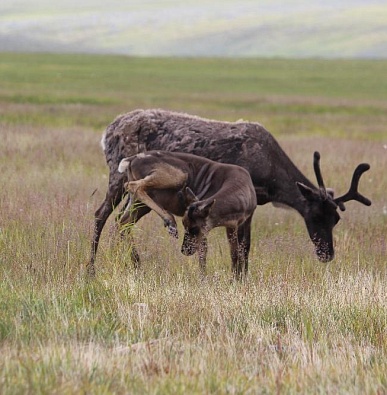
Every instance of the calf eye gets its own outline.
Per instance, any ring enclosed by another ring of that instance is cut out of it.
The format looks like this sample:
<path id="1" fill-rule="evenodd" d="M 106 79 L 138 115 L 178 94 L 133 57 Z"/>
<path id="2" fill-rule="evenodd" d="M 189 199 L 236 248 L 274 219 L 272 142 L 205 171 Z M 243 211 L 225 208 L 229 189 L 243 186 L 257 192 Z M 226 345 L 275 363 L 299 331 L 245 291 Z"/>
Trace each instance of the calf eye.
<path id="1" fill-rule="evenodd" d="M 194 236 L 197 236 L 200 232 L 200 228 L 198 227 L 194 227 L 190 229 L 189 228 L 189 233 Z"/>

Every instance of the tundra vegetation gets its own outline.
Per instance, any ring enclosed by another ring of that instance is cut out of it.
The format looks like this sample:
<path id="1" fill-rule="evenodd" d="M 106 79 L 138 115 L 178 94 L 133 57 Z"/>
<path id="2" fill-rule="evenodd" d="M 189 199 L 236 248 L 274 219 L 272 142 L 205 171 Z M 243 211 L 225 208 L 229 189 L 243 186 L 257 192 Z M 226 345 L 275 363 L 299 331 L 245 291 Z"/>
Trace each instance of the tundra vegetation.
<path id="1" fill-rule="evenodd" d="M 387 86 L 385 61 L 137 59 L 118 57 L 0 54 L 0 178 L 0 390 L 1 394 L 30 393 L 290 393 L 323 393 L 382 394 L 387 392 L 387 299 L 386 295 L 387 169 Z M 317 261 L 300 215 L 266 205 L 257 207 L 252 223 L 252 239 L 248 280 L 242 283 L 230 282 L 229 250 L 222 230 L 210 232 L 206 282 L 199 281 L 197 260 L 180 254 L 180 243 L 170 238 L 155 214 L 148 214 L 132 232 L 142 256 L 142 271 L 135 273 L 130 262 L 129 244 L 119 242 L 113 218 L 109 219 L 100 243 L 97 277 L 92 281 L 85 281 L 85 268 L 89 257 L 94 213 L 106 191 L 108 172 L 99 144 L 102 129 L 118 114 L 136 108 L 160 107 L 230 121 L 242 118 L 262 123 L 277 139 L 294 162 L 310 180 L 314 180 L 311 158 L 314 150 L 320 151 L 325 186 L 334 186 L 338 196 L 346 192 L 350 176 L 358 163 L 369 162 L 372 168 L 362 176 L 359 189 L 372 200 L 371 208 L 350 201 L 335 232 L 336 258 L 328 264 Z"/>

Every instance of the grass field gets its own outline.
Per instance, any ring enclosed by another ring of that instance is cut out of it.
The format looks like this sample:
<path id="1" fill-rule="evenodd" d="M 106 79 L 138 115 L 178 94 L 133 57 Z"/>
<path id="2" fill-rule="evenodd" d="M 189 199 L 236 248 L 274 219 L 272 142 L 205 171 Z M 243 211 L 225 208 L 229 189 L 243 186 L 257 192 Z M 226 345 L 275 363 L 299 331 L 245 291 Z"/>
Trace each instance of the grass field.
<path id="1" fill-rule="evenodd" d="M 0 355 L 0 393 L 5 394 L 124 394 L 128 393 L 177 394 L 269 394 L 274 393 L 387 394 L 387 298 L 386 293 L 387 169 L 387 61 L 148 59 L 117 57 L 0 54 Z M 321 151 L 321 165 L 326 184 L 341 194 L 347 190 L 354 167 L 361 162 L 369 162 L 372 169 L 361 178 L 360 190 L 374 202 L 370 208 L 351 201 L 334 232 L 337 258 L 329 264 L 318 263 L 299 214 L 267 205 L 258 207 L 254 219 L 249 279 L 241 285 L 231 282 L 230 259 L 224 230 L 213 231 L 209 241 L 208 278 L 200 282 L 197 259 L 181 256 L 179 243 L 169 238 L 158 217 L 150 214 L 136 226 L 135 237 L 143 263 L 142 271 L 136 274 L 129 263 L 129 244 L 119 242 L 112 217 L 103 232 L 97 263 L 97 277 L 93 282 L 85 280 L 85 264 L 89 257 L 94 212 L 104 198 L 108 172 L 99 144 L 103 128 L 121 112 L 148 107 L 167 108 L 225 120 L 247 119 L 261 122 L 271 131 L 304 174 L 314 181 L 312 158 L 314 149 Z"/>

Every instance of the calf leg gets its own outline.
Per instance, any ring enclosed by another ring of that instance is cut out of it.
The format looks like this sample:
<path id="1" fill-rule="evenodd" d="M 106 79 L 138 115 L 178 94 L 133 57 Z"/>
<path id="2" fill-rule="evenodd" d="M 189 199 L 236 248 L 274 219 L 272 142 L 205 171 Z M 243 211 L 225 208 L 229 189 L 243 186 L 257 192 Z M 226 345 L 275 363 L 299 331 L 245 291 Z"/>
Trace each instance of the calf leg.
<path id="1" fill-rule="evenodd" d="M 145 178 L 134 181 L 130 181 L 128 184 L 128 190 L 132 195 L 158 214 L 163 220 L 165 225 L 168 229 L 169 233 L 175 237 L 177 237 L 177 226 L 173 215 L 160 206 L 148 195 L 147 190 L 152 189 L 175 189 L 182 188 L 186 181 L 187 175 L 178 169 L 168 165 L 158 168 L 150 174 L 145 177 Z"/>
<path id="2" fill-rule="evenodd" d="M 207 238 L 204 235 L 201 241 L 200 241 L 198 249 L 199 263 L 200 273 L 203 278 L 206 274 L 206 260 L 208 248 Z"/>
<path id="3" fill-rule="evenodd" d="M 246 277 L 248 270 L 248 259 L 250 250 L 251 240 L 251 226 L 252 216 L 250 216 L 242 225 L 238 227 L 238 258 L 239 272 L 242 273 L 244 267 L 244 274 Z"/>
<path id="4" fill-rule="evenodd" d="M 167 211 L 156 203 L 146 192 L 147 184 L 146 186 L 147 178 L 146 176 L 145 178 L 137 181 L 133 181 L 129 182 L 128 187 L 129 191 L 135 196 L 135 198 L 143 203 L 158 214 L 162 218 L 164 222 L 164 226 L 167 227 L 169 232 L 172 236 L 177 237 L 177 225 L 174 216 Z"/>
<path id="5" fill-rule="evenodd" d="M 232 263 L 232 271 L 236 279 L 239 279 L 240 275 L 240 268 L 238 264 L 238 238 L 237 229 L 235 228 L 226 228 L 226 231 L 229 244 Z"/>

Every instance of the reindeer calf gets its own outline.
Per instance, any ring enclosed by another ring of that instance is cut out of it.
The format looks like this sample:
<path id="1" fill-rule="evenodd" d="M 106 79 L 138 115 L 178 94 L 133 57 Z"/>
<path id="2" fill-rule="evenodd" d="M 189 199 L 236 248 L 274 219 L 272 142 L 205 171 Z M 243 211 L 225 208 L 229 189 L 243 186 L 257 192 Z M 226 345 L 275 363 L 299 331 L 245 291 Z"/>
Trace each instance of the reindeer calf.
<path id="1" fill-rule="evenodd" d="M 128 223 L 134 223 L 152 209 L 162 218 L 171 235 L 177 237 L 177 228 L 174 215 L 182 216 L 185 232 L 181 252 L 186 255 L 191 255 L 198 251 L 201 273 L 205 274 L 207 247 L 207 234 L 213 228 L 222 226 L 226 227 L 227 235 L 231 250 L 232 268 L 235 278 L 241 278 L 248 270 L 248 258 L 250 246 L 251 220 L 257 204 L 256 195 L 249 173 L 239 166 L 214 162 L 208 159 L 190 154 L 161 151 L 149 151 L 121 160 L 118 171 L 122 173 L 127 172 L 128 178 L 127 188 L 131 195 L 131 200 L 129 206 L 120 221 L 121 225 Z M 139 264 L 139 256 L 133 247 L 132 256 L 135 264 Z M 133 205 L 137 201 L 141 202 L 147 206 Z"/>

